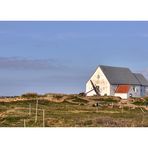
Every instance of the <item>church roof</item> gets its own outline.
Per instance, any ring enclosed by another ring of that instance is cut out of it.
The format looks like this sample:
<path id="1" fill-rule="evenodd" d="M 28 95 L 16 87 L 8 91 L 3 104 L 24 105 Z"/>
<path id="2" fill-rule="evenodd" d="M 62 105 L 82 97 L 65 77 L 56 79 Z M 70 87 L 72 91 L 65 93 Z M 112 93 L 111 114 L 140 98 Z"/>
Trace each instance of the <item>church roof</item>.
<path id="1" fill-rule="evenodd" d="M 132 73 L 130 69 L 129 68 L 117 67 L 107 66 L 101 65 L 100 67 L 110 83 L 113 84 L 118 85 L 120 84 L 131 85 L 129 84 L 134 85 L 141 85 L 148 86 L 148 80 L 141 74 L 136 74 Z"/>
<path id="2" fill-rule="evenodd" d="M 142 74 L 138 73 L 134 73 L 135 76 L 138 80 L 140 84 L 144 86 L 148 86 L 148 81 Z"/>

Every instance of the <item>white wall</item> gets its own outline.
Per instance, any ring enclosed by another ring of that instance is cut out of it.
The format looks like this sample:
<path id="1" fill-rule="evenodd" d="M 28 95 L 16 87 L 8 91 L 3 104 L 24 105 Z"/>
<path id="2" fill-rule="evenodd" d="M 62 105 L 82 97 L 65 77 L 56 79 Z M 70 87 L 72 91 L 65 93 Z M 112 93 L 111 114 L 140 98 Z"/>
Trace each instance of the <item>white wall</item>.
<path id="1" fill-rule="evenodd" d="M 119 85 L 110 85 L 110 95 L 113 96 L 115 95 L 115 92 L 118 86 Z"/>
<path id="2" fill-rule="evenodd" d="M 100 90 L 100 95 L 102 95 L 102 96 L 106 94 L 109 95 L 110 95 L 110 84 L 107 79 L 103 72 L 102 71 L 100 67 L 98 67 L 94 74 L 92 76 L 89 80 L 86 85 L 86 93 L 93 89 L 92 85 L 91 84 L 90 80 L 92 80 L 95 85 L 99 86 Z M 89 93 L 88 92 L 87 96 L 91 96 L 96 95 L 95 91 L 93 91 Z"/>
<path id="3" fill-rule="evenodd" d="M 144 96 L 148 96 L 148 87 L 144 87 Z"/>
<path id="4" fill-rule="evenodd" d="M 141 86 L 135 85 L 131 85 L 130 91 L 129 91 L 128 96 L 129 98 L 131 93 L 132 95 L 132 97 L 141 97 Z M 135 92 L 133 88 L 135 87 Z"/>
<path id="5" fill-rule="evenodd" d="M 128 93 L 115 93 L 115 96 L 118 96 L 124 99 L 128 99 L 132 93 L 132 97 L 141 97 L 141 86 L 133 85 L 131 85 L 131 87 Z M 135 87 L 135 90 L 132 88 Z"/>
<path id="6" fill-rule="evenodd" d="M 113 95 L 117 96 L 118 95 L 123 98 L 127 98 L 131 96 L 130 95 L 131 93 L 133 97 L 140 97 L 142 96 L 141 91 L 141 86 L 136 85 L 132 85 L 130 89 L 128 94 L 126 94 L 122 93 L 124 94 L 117 93 L 119 94 L 115 94 L 115 91 L 117 87 L 117 85 L 110 85 L 110 84 L 106 77 L 102 71 L 100 67 L 98 67 L 95 72 L 91 77 L 86 84 L 86 93 L 89 92 L 87 95 L 88 96 L 92 96 L 96 95 L 95 91 L 94 90 L 90 92 L 89 91 L 93 89 L 92 85 L 90 81 L 91 79 L 95 85 L 98 86 L 99 86 L 100 91 L 100 95 L 102 96 L 106 94 L 109 96 L 115 96 Z M 133 90 L 133 87 L 135 87 L 136 91 Z M 148 96 L 148 92 L 147 90 L 147 94 Z M 99 78 L 98 76 L 99 74 Z M 144 87 L 143 89 L 145 89 Z M 144 95 L 146 95 L 145 93 Z"/>
<path id="7" fill-rule="evenodd" d="M 126 93 L 115 93 L 115 96 L 120 97 L 123 99 L 127 99 L 128 98 L 128 94 Z"/>
<path id="8" fill-rule="evenodd" d="M 141 90 L 140 94 L 141 96 L 145 96 L 145 87 L 143 86 L 141 86 L 141 88 L 140 92 Z"/>

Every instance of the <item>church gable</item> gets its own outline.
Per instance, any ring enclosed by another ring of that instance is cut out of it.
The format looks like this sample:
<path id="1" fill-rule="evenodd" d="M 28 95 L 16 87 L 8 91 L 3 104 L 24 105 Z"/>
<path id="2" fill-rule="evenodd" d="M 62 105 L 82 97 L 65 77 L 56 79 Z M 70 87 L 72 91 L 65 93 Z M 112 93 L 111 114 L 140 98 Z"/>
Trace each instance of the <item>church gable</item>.
<path id="1" fill-rule="evenodd" d="M 148 82 L 146 78 L 141 74 L 138 74 L 132 73 L 130 69 L 126 68 L 118 67 L 106 66 L 100 65 L 95 72 L 91 77 L 87 83 L 86 86 L 86 95 L 88 96 L 99 95 L 103 96 L 104 95 L 113 96 L 111 95 L 127 94 L 123 96 L 129 97 L 128 96 L 128 95 L 132 95 L 136 97 L 139 97 L 144 95 L 145 94 L 144 89 L 146 87 L 148 86 Z M 138 88 L 136 90 L 138 91 L 135 91 L 130 88 L 134 87 Z M 143 91 L 143 93 L 141 93 L 141 89 Z M 132 90 L 130 93 L 129 90 Z"/>

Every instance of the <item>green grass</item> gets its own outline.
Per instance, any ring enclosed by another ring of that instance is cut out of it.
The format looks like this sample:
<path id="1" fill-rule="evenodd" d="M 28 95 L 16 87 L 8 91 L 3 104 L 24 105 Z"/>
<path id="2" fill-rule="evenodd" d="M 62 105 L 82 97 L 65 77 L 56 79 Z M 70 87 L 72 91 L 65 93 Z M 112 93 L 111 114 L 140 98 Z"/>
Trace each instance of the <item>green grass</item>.
<path id="1" fill-rule="evenodd" d="M 88 101 L 80 98 L 78 97 L 73 97 L 75 98 L 71 100 L 74 102 L 83 103 L 88 103 Z"/>
<path id="2" fill-rule="evenodd" d="M 141 106 L 143 105 L 147 105 L 145 104 L 147 103 L 139 101 L 135 101 L 134 103 L 133 101 L 133 104 Z"/>
<path id="3" fill-rule="evenodd" d="M 36 123 L 35 122 L 35 113 L 36 101 L 35 99 L 31 100 L 24 101 L 20 101 L 8 103 L 0 103 L 0 127 L 23 127 L 24 125 L 24 120 L 25 122 L 27 127 L 42 127 L 43 125 L 43 108 L 45 111 L 45 126 L 48 127 L 148 127 L 148 112 L 144 109 L 145 113 L 142 113 L 142 112 L 139 108 L 135 109 L 131 109 L 127 107 L 122 108 L 124 109 L 114 108 L 109 108 L 105 106 L 100 107 L 98 108 L 88 104 L 88 101 L 80 97 L 71 96 L 71 101 L 73 102 L 68 102 L 68 100 L 63 101 L 65 102 L 59 103 L 52 102 L 45 100 L 39 100 L 38 111 L 38 119 Z M 29 115 L 29 107 L 31 104 L 31 115 Z M 83 103 L 86 105 L 81 105 L 79 104 Z M 109 99 L 106 101 L 110 102 Z"/>

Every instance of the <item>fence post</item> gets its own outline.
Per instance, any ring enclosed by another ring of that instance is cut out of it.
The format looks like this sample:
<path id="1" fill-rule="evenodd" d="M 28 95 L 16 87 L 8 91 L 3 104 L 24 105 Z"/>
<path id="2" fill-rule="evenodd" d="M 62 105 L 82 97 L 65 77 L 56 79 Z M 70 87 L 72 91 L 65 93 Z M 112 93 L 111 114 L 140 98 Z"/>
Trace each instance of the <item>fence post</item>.
<path id="1" fill-rule="evenodd" d="M 123 108 L 124 108 L 122 104 L 122 114 L 123 112 Z"/>
<path id="2" fill-rule="evenodd" d="M 31 104 L 29 104 L 29 116 L 31 116 Z"/>
<path id="3" fill-rule="evenodd" d="M 24 118 L 24 127 L 26 127 L 26 120 Z"/>
<path id="4" fill-rule="evenodd" d="M 38 110 L 38 98 L 36 101 L 36 109 L 35 120 L 35 124 L 37 122 Z"/>
<path id="5" fill-rule="evenodd" d="M 43 108 L 43 127 L 45 127 L 45 110 Z"/>

